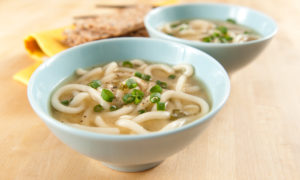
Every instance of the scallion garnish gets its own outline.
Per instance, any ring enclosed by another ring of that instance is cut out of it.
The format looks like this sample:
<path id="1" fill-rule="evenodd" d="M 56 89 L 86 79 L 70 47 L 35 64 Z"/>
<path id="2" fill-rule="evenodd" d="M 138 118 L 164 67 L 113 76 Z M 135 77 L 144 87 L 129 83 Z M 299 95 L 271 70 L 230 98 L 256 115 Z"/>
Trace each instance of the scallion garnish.
<path id="1" fill-rule="evenodd" d="M 135 89 L 134 88 L 131 94 L 134 96 L 142 96 L 143 98 L 144 94 L 141 90 Z"/>
<path id="2" fill-rule="evenodd" d="M 130 89 L 137 87 L 137 85 L 138 85 L 134 79 L 128 79 L 126 82 L 126 86 Z"/>
<path id="3" fill-rule="evenodd" d="M 140 103 L 141 102 L 143 97 L 141 96 L 136 96 L 134 100 L 134 104 L 136 104 L 136 105 Z"/>
<path id="4" fill-rule="evenodd" d="M 219 33 L 215 32 L 212 34 L 214 37 L 219 37 L 221 35 Z"/>
<path id="5" fill-rule="evenodd" d="M 136 89 L 133 89 L 132 93 L 131 91 L 132 96 L 136 99 L 134 99 L 134 104 L 139 104 L 142 100 L 144 96 L 144 93 L 140 90 Z"/>
<path id="6" fill-rule="evenodd" d="M 142 78 L 142 73 L 138 72 L 135 72 L 134 76 L 135 75 L 137 77 Z"/>
<path id="7" fill-rule="evenodd" d="M 228 18 L 226 21 L 233 24 L 236 24 L 236 21 L 234 19 Z"/>
<path id="8" fill-rule="evenodd" d="M 124 103 L 128 104 L 129 103 L 133 102 L 135 99 L 134 95 L 133 97 L 132 94 L 125 94 L 122 99 L 123 99 Z"/>
<path id="9" fill-rule="evenodd" d="M 129 61 L 124 61 L 122 64 L 123 67 L 126 67 L 133 68 L 133 64 Z"/>
<path id="10" fill-rule="evenodd" d="M 101 86 L 101 81 L 99 80 L 94 80 L 89 83 L 87 85 L 95 89 L 96 89 Z"/>
<path id="11" fill-rule="evenodd" d="M 181 27 L 180 26 L 179 31 L 183 31 L 185 28 L 186 27 Z"/>
<path id="12" fill-rule="evenodd" d="M 153 93 L 151 94 L 150 95 L 150 100 L 152 103 L 156 103 L 160 101 L 160 93 Z"/>
<path id="13" fill-rule="evenodd" d="M 62 103 L 62 104 L 66 106 L 68 106 L 70 102 L 70 100 L 64 100 L 60 102 Z"/>
<path id="14" fill-rule="evenodd" d="M 142 114 L 146 112 L 146 110 L 142 109 L 137 112 L 140 114 Z"/>
<path id="15" fill-rule="evenodd" d="M 146 74 L 143 74 L 141 78 L 142 79 L 146 81 L 149 81 L 151 78 L 151 76 Z"/>
<path id="16" fill-rule="evenodd" d="M 223 36 L 219 37 L 220 42 L 223 43 L 230 42 L 234 39 L 230 36 L 226 35 L 227 36 Z"/>
<path id="17" fill-rule="evenodd" d="M 129 103 L 134 102 L 134 104 L 139 104 L 142 100 L 144 96 L 144 93 L 140 90 L 136 89 L 132 89 L 134 90 L 129 94 L 125 94 L 122 99 L 123 99 L 124 103 L 128 104 Z"/>
<path id="18" fill-rule="evenodd" d="M 226 34 L 228 30 L 225 26 L 218 26 L 216 29 L 220 31 L 222 34 Z"/>
<path id="19" fill-rule="evenodd" d="M 115 96 L 114 95 L 111 91 L 107 89 L 103 89 L 101 93 L 102 98 L 106 101 L 108 102 L 112 102 Z"/>
<path id="20" fill-rule="evenodd" d="M 117 106 L 113 105 L 110 107 L 110 111 L 114 111 L 118 109 Z"/>
<path id="21" fill-rule="evenodd" d="M 226 43 L 227 42 L 226 38 L 222 36 L 223 37 L 219 37 L 220 42 L 222 43 Z"/>
<path id="22" fill-rule="evenodd" d="M 225 36 L 226 40 L 228 41 L 232 41 L 234 39 L 230 36 Z"/>
<path id="23" fill-rule="evenodd" d="M 149 81 L 151 78 L 151 76 L 146 74 L 143 74 L 139 72 L 135 72 L 134 76 L 135 74 L 135 76 L 140 78 L 146 81 Z"/>
<path id="24" fill-rule="evenodd" d="M 103 106 L 102 107 L 99 103 L 98 105 L 95 105 L 93 109 L 95 113 L 96 112 L 100 112 L 104 109 Z"/>
<path id="25" fill-rule="evenodd" d="M 165 89 L 167 88 L 167 83 L 159 80 L 158 81 L 157 79 L 156 84 Z"/>
<path id="26" fill-rule="evenodd" d="M 212 41 L 210 36 L 206 36 L 208 37 L 203 37 L 202 40 L 204 42 L 211 42 Z"/>
<path id="27" fill-rule="evenodd" d="M 171 28 L 175 28 L 179 26 L 180 25 L 182 24 L 180 23 L 175 23 L 170 25 Z"/>
<path id="28" fill-rule="evenodd" d="M 164 111 L 165 109 L 165 103 L 163 102 L 157 102 L 157 110 L 160 111 Z"/>
<path id="29" fill-rule="evenodd" d="M 172 74 L 167 77 L 170 79 L 175 79 L 176 77 L 176 75 Z"/>
<path id="30" fill-rule="evenodd" d="M 157 93 L 155 92 L 160 93 L 162 92 L 162 88 L 158 85 L 156 85 L 154 86 L 150 89 L 151 94 L 152 93 Z"/>

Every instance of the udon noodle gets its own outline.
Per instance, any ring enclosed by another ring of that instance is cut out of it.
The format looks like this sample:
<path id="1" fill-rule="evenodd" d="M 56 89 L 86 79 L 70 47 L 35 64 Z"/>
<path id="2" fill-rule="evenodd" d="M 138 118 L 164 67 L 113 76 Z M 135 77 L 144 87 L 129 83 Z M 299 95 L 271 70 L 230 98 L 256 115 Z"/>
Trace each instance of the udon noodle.
<path id="1" fill-rule="evenodd" d="M 129 61 L 117 62 L 112 62 L 102 67 L 95 67 L 89 70 L 83 69 L 77 69 L 73 78 L 67 83 L 59 87 L 53 94 L 51 98 L 52 111 L 53 116 L 60 121 L 71 126 L 100 133 L 115 134 L 145 134 L 153 132 L 171 130 L 182 126 L 203 116 L 209 112 L 208 97 L 204 87 L 201 84 L 193 75 L 194 71 L 192 66 L 188 64 L 180 64 L 172 66 L 164 64 L 150 64 L 138 59 Z"/>
<path id="2" fill-rule="evenodd" d="M 193 19 L 191 20 L 184 20 L 168 23 L 161 27 L 160 30 L 165 33 L 169 35 L 184 39 L 204 42 L 209 43 L 241 43 L 258 39 L 260 38 L 259 34 L 253 30 L 247 27 L 237 24 L 235 20 L 231 19 L 227 19 L 226 21 L 208 20 L 200 19 Z"/>

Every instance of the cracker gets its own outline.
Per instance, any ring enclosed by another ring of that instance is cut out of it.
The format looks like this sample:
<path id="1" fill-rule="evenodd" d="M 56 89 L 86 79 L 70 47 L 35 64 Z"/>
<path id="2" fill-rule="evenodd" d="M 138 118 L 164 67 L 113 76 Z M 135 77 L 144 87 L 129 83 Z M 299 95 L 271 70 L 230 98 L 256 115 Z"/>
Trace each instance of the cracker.
<path id="1" fill-rule="evenodd" d="M 142 36 L 147 35 L 146 31 L 144 28 L 144 24 L 143 20 L 145 15 L 150 11 L 152 7 L 148 5 L 138 5 L 136 6 L 119 9 L 116 13 L 112 14 L 105 14 L 100 16 L 88 18 L 82 18 L 75 19 L 74 26 L 76 27 L 73 29 L 69 29 L 65 30 L 64 34 L 66 37 L 64 43 L 69 46 L 75 46 L 86 42 L 108 38 L 112 37 L 123 36 Z"/>
<path id="2" fill-rule="evenodd" d="M 131 32 L 129 32 L 129 33 L 122 36 L 123 37 L 149 37 L 147 30 L 145 28 L 141 28 L 141 29 Z"/>

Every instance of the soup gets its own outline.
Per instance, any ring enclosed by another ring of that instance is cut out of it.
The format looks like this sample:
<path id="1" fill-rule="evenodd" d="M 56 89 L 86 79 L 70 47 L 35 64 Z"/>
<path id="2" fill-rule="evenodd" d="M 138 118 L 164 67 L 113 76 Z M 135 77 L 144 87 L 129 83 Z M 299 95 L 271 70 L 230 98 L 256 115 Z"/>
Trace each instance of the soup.
<path id="1" fill-rule="evenodd" d="M 202 117 L 209 112 L 208 96 L 203 85 L 193 76 L 194 72 L 193 67 L 188 64 L 180 64 L 172 66 L 164 64 L 150 64 L 138 59 L 129 61 L 117 62 L 112 62 L 102 67 L 95 67 L 89 70 L 81 69 L 77 69 L 74 76 L 56 90 L 51 97 L 52 113 L 55 118 L 60 121 L 71 126 L 100 133 L 117 134 L 145 134 L 160 131 L 166 131 L 180 127 Z"/>
<path id="2" fill-rule="evenodd" d="M 194 19 L 190 20 L 184 20 L 168 23 L 161 27 L 160 30 L 165 33 L 169 35 L 184 39 L 204 42 L 209 43 L 241 43 L 249 41 L 256 40 L 260 38 L 259 34 L 253 30 L 247 27 L 237 24 L 235 20 L 231 19 L 228 19 L 225 21 L 209 20 L 199 19 Z"/>

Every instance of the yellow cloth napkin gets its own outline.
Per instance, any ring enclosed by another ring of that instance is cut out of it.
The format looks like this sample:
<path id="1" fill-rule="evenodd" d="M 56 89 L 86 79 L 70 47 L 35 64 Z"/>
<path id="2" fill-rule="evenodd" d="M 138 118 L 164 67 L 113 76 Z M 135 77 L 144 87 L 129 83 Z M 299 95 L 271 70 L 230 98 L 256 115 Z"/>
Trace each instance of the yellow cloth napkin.
<path id="1" fill-rule="evenodd" d="M 64 45 L 60 42 L 63 40 L 63 32 L 66 27 L 62 28 L 60 28 L 31 34 L 24 39 L 24 42 L 25 48 L 33 59 L 38 60 L 38 61 L 43 60 L 44 57 L 49 57 L 54 55 L 58 53 L 67 48 L 68 47 Z"/>
<path id="2" fill-rule="evenodd" d="M 29 54 L 36 62 L 28 67 L 16 73 L 13 77 L 13 79 L 18 81 L 26 85 L 27 85 L 30 78 L 30 77 L 34 71 L 43 61 L 52 56 L 68 48 L 68 47 L 64 45 L 61 43 L 63 39 L 63 33 L 64 29 L 69 28 L 72 26 L 68 26 L 66 27 L 56 29 L 34 33 L 33 33 L 24 38 L 24 42 L 25 48 Z M 160 6 L 173 4 L 178 3 L 178 0 L 162 0 L 158 1 L 153 1 L 153 5 L 156 6 Z"/>

